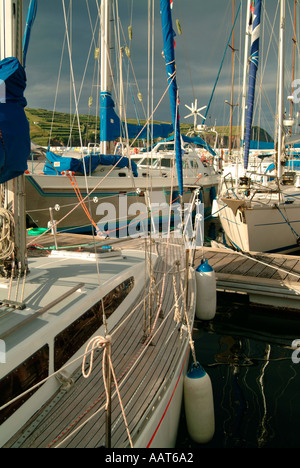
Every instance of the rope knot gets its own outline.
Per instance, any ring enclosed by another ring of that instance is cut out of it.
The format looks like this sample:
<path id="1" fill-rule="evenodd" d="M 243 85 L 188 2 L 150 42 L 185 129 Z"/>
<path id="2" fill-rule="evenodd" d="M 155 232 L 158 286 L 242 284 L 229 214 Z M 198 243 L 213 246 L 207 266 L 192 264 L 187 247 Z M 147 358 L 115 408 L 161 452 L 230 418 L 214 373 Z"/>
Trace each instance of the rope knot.
<path id="1" fill-rule="evenodd" d="M 94 353 L 96 349 L 99 349 L 104 348 L 104 352 L 105 352 L 108 345 L 111 344 L 111 336 L 107 334 L 106 338 L 101 336 L 96 336 L 92 338 L 89 342 L 86 347 L 82 364 L 82 373 L 85 378 L 89 377 L 92 371 L 94 358 Z M 89 368 L 87 372 L 85 371 L 86 359 L 89 353 L 91 353 Z"/>

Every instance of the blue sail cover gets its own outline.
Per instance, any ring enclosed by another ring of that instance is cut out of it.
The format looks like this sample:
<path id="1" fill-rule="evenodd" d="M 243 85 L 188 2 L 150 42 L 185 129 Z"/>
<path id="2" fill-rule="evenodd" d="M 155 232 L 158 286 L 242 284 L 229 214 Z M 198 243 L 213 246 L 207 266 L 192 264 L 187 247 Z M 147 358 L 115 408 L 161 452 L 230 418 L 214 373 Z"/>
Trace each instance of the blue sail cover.
<path id="1" fill-rule="evenodd" d="M 125 123 L 120 121 L 119 117 L 114 110 L 115 105 L 110 93 L 108 92 L 101 92 L 100 127 L 100 141 L 113 141 L 120 137 L 127 138 L 132 139 L 137 137 L 139 139 L 147 139 L 148 128 L 140 125 L 130 124 L 127 123 L 125 129 Z M 159 138 L 157 137 L 166 138 L 173 130 L 172 124 L 167 124 L 161 123 L 150 126 L 150 131 L 152 138 Z"/>
<path id="2" fill-rule="evenodd" d="M 167 77 L 169 88 L 169 92 L 174 132 L 175 136 L 175 153 L 177 168 L 177 172 L 179 188 L 179 192 L 182 197 L 183 194 L 183 185 L 182 162 L 180 131 L 180 127 L 179 110 L 177 104 L 178 98 L 176 76 L 175 56 L 174 47 L 174 41 L 175 33 L 173 29 L 170 4 L 170 0 L 160 0 L 161 18 L 164 47 L 163 49 L 167 72 Z"/>
<path id="3" fill-rule="evenodd" d="M 284 166 L 291 169 L 296 171 L 300 170 L 300 161 L 296 160 L 292 159 L 294 160 L 289 160 L 285 162 Z M 267 168 L 265 171 L 265 173 L 270 172 L 274 170 L 275 170 L 275 164 L 273 163 L 271 163 Z"/>
<path id="4" fill-rule="evenodd" d="M 244 168 L 247 169 L 248 165 L 251 131 L 253 116 L 254 99 L 255 91 L 255 85 L 259 59 L 259 48 L 260 26 L 261 4 L 261 0 L 256 0 L 252 2 L 251 8 L 251 12 L 254 12 L 253 17 L 251 15 L 251 22 L 253 20 L 251 38 L 250 60 L 249 73 L 249 85 L 247 105 L 246 122 L 245 143 L 244 164 Z"/>
<path id="5" fill-rule="evenodd" d="M 211 148 L 209 144 L 202 139 L 202 138 L 198 136 L 194 137 L 190 137 L 182 134 L 181 137 L 183 141 L 184 142 L 188 143 L 192 143 L 206 149 L 212 156 L 216 156 L 216 155 L 215 151 Z M 167 138 L 164 140 L 162 141 L 174 141 L 174 135 L 171 135 L 171 136 Z"/>
<path id="6" fill-rule="evenodd" d="M 31 149 L 29 124 L 26 117 L 24 109 L 28 104 L 24 96 L 24 91 L 26 87 L 26 76 L 25 71 L 17 58 L 10 57 L 0 61 L 0 87 L 5 90 L 0 95 L 0 183 L 3 183 L 24 173 L 27 168 L 27 160 L 30 154 Z"/>
<path id="7" fill-rule="evenodd" d="M 94 172 L 98 165 L 102 165 L 109 166 L 107 165 L 115 166 L 119 168 L 129 167 L 131 166 L 134 177 L 138 177 L 137 164 L 133 161 L 129 161 L 128 157 L 123 157 L 116 155 L 104 155 L 98 154 L 85 156 L 84 158 L 80 159 L 64 156 L 60 156 L 50 151 L 47 151 L 46 156 L 47 162 L 45 163 L 43 171 L 45 175 L 62 175 L 62 173 L 70 171 L 73 172 L 77 172 L 83 174 L 88 174 Z"/>
<path id="8" fill-rule="evenodd" d="M 195 137 L 190 137 L 183 135 L 182 134 L 182 138 L 184 142 L 188 142 L 193 143 L 206 149 L 212 156 L 216 156 L 216 155 L 215 151 L 211 148 L 211 146 L 200 137 L 199 136 Z"/>

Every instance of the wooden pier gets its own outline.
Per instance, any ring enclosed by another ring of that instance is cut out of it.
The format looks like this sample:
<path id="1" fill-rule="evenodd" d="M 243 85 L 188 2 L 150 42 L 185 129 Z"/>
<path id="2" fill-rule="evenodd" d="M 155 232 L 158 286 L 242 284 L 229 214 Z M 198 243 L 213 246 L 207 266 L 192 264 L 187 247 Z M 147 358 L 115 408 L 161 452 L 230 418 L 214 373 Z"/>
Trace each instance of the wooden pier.
<path id="1" fill-rule="evenodd" d="M 300 310 L 300 257 L 298 256 L 275 254 L 266 254 L 258 253 L 244 254 L 223 248 L 204 247 L 196 252 L 195 261 L 196 268 L 200 263 L 203 257 L 207 259 L 209 263 L 216 273 L 217 287 L 218 291 L 248 294 L 250 302 L 280 308 L 288 308 Z"/>

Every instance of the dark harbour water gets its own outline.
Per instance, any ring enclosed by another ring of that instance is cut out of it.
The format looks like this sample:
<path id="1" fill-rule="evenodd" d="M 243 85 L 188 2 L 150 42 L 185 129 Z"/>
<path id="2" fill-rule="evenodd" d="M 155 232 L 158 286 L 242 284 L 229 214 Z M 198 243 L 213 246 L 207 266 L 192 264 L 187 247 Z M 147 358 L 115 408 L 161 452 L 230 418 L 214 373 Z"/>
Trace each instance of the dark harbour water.
<path id="1" fill-rule="evenodd" d="M 277 312 L 258 307 L 250 307 L 246 304 L 225 304 L 225 299 L 219 298 L 222 303 L 214 319 L 208 323 L 196 321 L 193 333 L 197 358 L 210 377 L 213 389 L 215 417 L 215 435 L 209 444 L 197 444 L 190 439 L 186 427 L 184 408 L 182 410 L 178 438 L 176 447 L 181 449 L 214 448 L 299 448 L 300 394 L 300 365 L 293 362 L 291 345 L 292 341 L 300 336 L 300 322 L 298 317 L 285 317 Z"/>
<path id="2" fill-rule="evenodd" d="M 300 364 L 292 362 L 293 352 L 291 348 L 293 340 L 300 339 L 300 316 L 287 310 L 272 309 L 267 307 L 249 305 L 247 299 L 243 297 L 237 302 L 236 295 L 220 294 L 218 298 L 217 313 L 213 320 L 208 322 L 195 321 L 193 333 L 197 358 L 210 377 L 213 389 L 215 417 L 215 433 L 213 439 L 207 444 L 197 444 L 190 439 L 186 426 L 184 408 L 182 410 L 176 448 L 184 450 L 210 448 L 300 448 Z M 299 357 L 300 353 L 295 352 L 294 356 Z"/>

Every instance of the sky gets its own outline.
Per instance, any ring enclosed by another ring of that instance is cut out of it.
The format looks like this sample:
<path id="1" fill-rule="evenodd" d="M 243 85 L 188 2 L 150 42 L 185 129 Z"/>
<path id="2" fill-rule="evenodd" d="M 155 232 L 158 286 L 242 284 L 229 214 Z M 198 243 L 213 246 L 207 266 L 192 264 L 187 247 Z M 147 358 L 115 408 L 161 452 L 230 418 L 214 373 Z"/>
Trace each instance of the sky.
<path id="1" fill-rule="evenodd" d="M 232 51 L 227 45 L 233 23 L 233 6 L 235 2 L 235 14 L 239 12 L 236 22 L 234 37 L 230 42 L 236 50 L 234 56 L 234 125 L 240 121 L 241 109 L 241 88 L 243 69 L 246 8 L 247 0 L 173 0 L 172 16 L 175 33 L 175 54 L 178 86 L 179 90 L 181 123 L 193 123 L 193 117 L 185 118 L 190 112 L 189 108 L 196 98 L 198 108 L 208 105 L 223 60 L 220 76 L 206 118 L 206 125 L 229 125 L 230 107 L 225 101 L 231 101 L 231 73 Z M 97 23 L 97 6 L 101 0 L 39 0 L 36 20 L 33 27 L 26 63 L 27 83 L 26 95 L 28 107 L 74 113 L 75 108 L 70 71 L 70 63 L 67 47 L 63 48 L 65 33 L 63 4 L 67 11 L 72 3 L 72 25 L 69 29 L 72 52 L 72 62 L 79 113 L 89 113 L 88 98 L 93 95 L 93 102 L 97 105 L 95 65 L 92 27 Z M 126 102 L 127 118 L 144 118 L 160 103 L 154 116 L 156 120 L 171 121 L 169 95 L 165 93 L 167 84 L 165 64 L 162 58 L 162 37 L 159 4 L 159 0 L 154 0 L 153 54 L 148 42 L 148 0 L 118 0 L 117 5 L 120 19 L 121 45 L 130 47 L 130 62 L 124 54 L 123 67 L 124 93 Z M 261 54 L 259 72 L 260 87 L 256 92 L 255 124 L 264 127 L 273 137 L 276 108 L 277 54 L 279 30 L 278 15 L 278 0 L 264 0 L 263 16 L 264 20 L 264 31 L 260 41 Z M 291 21 L 294 0 L 287 0 L 286 15 L 286 57 L 287 61 L 286 96 L 290 95 L 291 77 L 292 37 L 293 30 Z M 23 0 L 25 20 L 30 0 Z M 149 71 L 148 49 L 155 65 Z M 133 36 L 130 42 L 128 35 L 128 25 L 132 26 Z M 142 107 L 136 97 L 139 90 L 143 96 Z M 202 124 L 202 117 L 198 116 L 197 124 Z M 199 112 L 204 115 L 206 108 Z M 151 96 L 148 101 L 148 88 Z M 177 20 L 180 25 L 180 31 L 177 26 Z M 97 112 L 93 106 L 92 113 Z M 151 78 L 149 86 L 148 74 Z"/>

